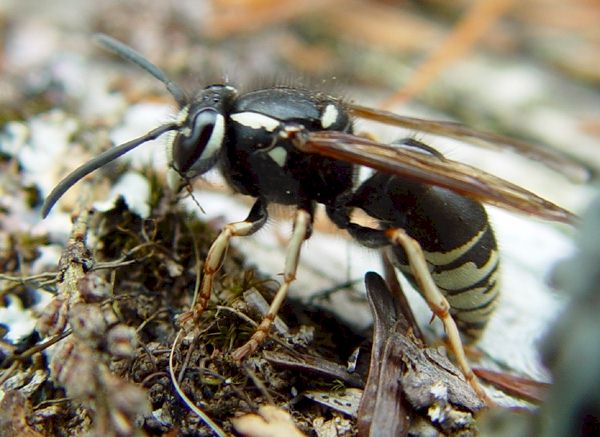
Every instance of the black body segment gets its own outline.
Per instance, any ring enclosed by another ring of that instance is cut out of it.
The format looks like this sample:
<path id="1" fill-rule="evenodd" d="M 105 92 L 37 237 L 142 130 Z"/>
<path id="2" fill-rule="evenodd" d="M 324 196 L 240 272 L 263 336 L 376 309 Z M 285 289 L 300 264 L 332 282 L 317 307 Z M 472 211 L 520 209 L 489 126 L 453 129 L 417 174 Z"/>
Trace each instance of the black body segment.
<path id="1" fill-rule="evenodd" d="M 499 261 L 496 241 L 485 210 L 481 204 L 442 188 L 406 181 L 392 175 L 377 173 L 363 183 L 356 191 L 351 203 L 379 221 L 381 228 L 402 228 L 421 245 L 433 279 L 451 305 L 451 312 L 466 339 L 475 340 L 480 336 L 496 304 L 499 291 Z M 411 273 L 407 258 L 402 248 L 393 246 L 386 248 L 394 265 L 410 278 Z M 361 235 L 355 235 L 360 242 Z"/>
<path id="2" fill-rule="evenodd" d="M 133 49 L 105 35 L 96 38 L 101 45 L 141 68 L 162 82 L 177 102 L 180 110 L 174 121 L 159 127 L 143 136 L 105 152 L 68 175 L 47 197 L 42 211 L 45 216 L 62 194 L 83 177 L 136 147 L 167 132 L 171 132 L 167 146 L 169 166 L 186 182 L 218 166 L 234 191 L 256 197 L 254 208 L 245 220 L 227 225 L 213 244 L 206 261 L 200 301 L 193 310 L 193 319 L 208 305 L 213 280 L 231 239 L 253 234 L 268 221 L 268 204 L 276 203 L 296 206 L 295 228 L 289 245 L 284 269 L 286 276 L 268 314 L 274 317 L 295 275 L 303 241 L 310 236 L 316 204 L 323 204 L 331 220 L 364 246 L 386 249 L 399 269 L 410 275 L 409 266 L 414 268 L 416 282 L 428 285 L 421 290 L 435 314 L 449 327 L 452 323 L 444 297 L 464 334 L 476 338 L 489 318 L 498 294 L 498 260 L 496 242 L 480 201 L 563 222 L 573 221 L 575 216 L 521 188 L 481 171 L 446 159 L 437 151 L 415 140 L 407 140 L 392 146 L 354 135 L 351 115 L 391 124 L 409 126 L 427 131 L 496 142 L 502 138 L 462 128 L 453 123 L 427 122 L 349 103 L 319 92 L 288 87 L 273 87 L 242 93 L 227 84 L 209 85 L 192 98 L 157 67 Z M 368 228 L 352 221 L 354 209 L 361 209 L 377 221 L 378 227 Z M 376 172 L 357 186 L 355 174 L 357 165 L 369 167 Z M 519 149 L 543 156 L 513 142 L 508 142 Z M 269 322 L 258 329 L 265 338 Z"/>
<path id="3" fill-rule="evenodd" d="M 287 126 L 298 125 L 310 131 L 337 130 L 352 133 L 352 123 L 342 105 L 331 97 L 291 88 L 274 88 L 251 92 L 240 97 L 230 112 L 221 165 L 222 172 L 236 191 L 256 197 L 264 197 L 270 202 L 291 205 L 297 204 L 299 199 L 307 199 L 328 205 L 333 204 L 341 193 L 351 190 L 354 182 L 354 166 L 350 163 L 303 153 L 297 149 L 291 141 L 279 135 Z"/>

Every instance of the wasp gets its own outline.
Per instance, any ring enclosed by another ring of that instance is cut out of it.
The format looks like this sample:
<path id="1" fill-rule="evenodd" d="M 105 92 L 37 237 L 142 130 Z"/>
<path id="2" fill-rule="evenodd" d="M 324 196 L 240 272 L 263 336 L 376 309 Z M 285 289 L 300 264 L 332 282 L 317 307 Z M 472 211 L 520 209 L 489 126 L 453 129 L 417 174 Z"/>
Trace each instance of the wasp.
<path id="1" fill-rule="evenodd" d="M 269 203 L 295 206 L 292 235 L 286 250 L 283 280 L 266 315 L 249 341 L 232 353 L 238 361 L 255 351 L 264 340 L 295 276 L 303 242 L 310 237 L 315 208 L 321 203 L 332 222 L 362 245 L 384 250 L 395 266 L 412 278 L 435 315 L 442 320 L 451 347 L 464 374 L 478 392 L 483 394 L 465 358 L 460 331 L 465 339 L 475 340 L 482 332 L 497 301 L 499 290 L 499 261 L 497 244 L 482 202 L 558 222 L 573 222 L 575 215 L 520 187 L 470 166 L 450 160 L 434 149 L 413 138 L 386 145 L 354 133 L 353 119 L 362 118 L 472 141 L 504 145 L 561 170 L 574 167 L 568 159 L 547 150 L 504 137 L 476 131 L 454 123 L 416 119 L 358 105 L 318 92 L 288 87 L 272 87 L 241 93 L 230 84 L 212 84 L 191 97 L 156 66 L 130 47 L 106 35 L 97 35 L 96 40 L 104 47 L 140 67 L 163 83 L 180 108 L 174 121 L 162 125 L 142 136 L 108 150 L 84 164 L 65 177 L 46 198 L 41 211 L 44 217 L 67 190 L 83 177 L 146 142 L 169 132 L 167 151 L 170 171 L 184 184 L 218 166 L 230 186 L 236 191 L 256 199 L 246 219 L 226 225 L 211 246 L 203 267 L 203 277 L 199 296 L 192 309 L 179 317 L 181 325 L 191 330 L 208 304 L 215 278 L 232 238 L 252 235 L 267 222 Z M 374 228 L 353 221 L 353 213 L 360 209 L 377 222 Z M 360 184 L 357 180 L 358 166 L 370 167 L 374 174 Z"/>

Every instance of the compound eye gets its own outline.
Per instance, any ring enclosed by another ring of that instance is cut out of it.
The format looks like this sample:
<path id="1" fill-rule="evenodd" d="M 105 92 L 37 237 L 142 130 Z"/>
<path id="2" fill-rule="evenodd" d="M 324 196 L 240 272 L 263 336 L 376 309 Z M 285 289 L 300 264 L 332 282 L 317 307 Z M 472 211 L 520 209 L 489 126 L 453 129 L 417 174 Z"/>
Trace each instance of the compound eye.
<path id="1" fill-rule="evenodd" d="M 173 145 L 173 164 L 176 170 L 184 175 L 189 174 L 193 169 L 193 176 L 204 172 L 214 165 L 219 150 L 223 140 L 223 117 L 214 109 L 210 108 L 206 108 L 199 111 L 194 115 L 192 120 L 179 130 L 175 138 Z"/>

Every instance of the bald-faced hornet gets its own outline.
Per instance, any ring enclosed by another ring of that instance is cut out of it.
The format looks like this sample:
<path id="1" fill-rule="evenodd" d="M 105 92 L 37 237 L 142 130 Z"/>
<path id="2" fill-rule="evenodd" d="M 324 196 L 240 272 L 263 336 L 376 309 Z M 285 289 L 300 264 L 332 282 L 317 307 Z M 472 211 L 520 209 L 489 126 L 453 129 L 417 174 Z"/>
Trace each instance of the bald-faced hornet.
<path id="1" fill-rule="evenodd" d="M 233 353 L 234 358 L 240 360 L 255 350 L 265 338 L 295 276 L 303 242 L 309 237 L 316 205 L 323 204 L 331 220 L 363 245 L 385 249 L 396 266 L 411 276 L 436 316 L 442 320 L 452 348 L 466 377 L 479 389 L 465 358 L 457 324 L 465 336 L 476 339 L 488 321 L 499 291 L 497 246 L 482 202 L 556 221 L 567 222 L 575 220 L 572 214 L 524 189 L 472 167 L 449 160 L 431 147 L 410 138 L 390 146 L 353 134 L 353 116 L 460 138 L 505 145 L 557 168 L 566 168 L 571 162 L 558 155 L 507 138 L 475 131 L 453 123 L 419 120 L 357 105 L 317 92 L 287 87 L 261 89 L 242 94 L 227 84 L 210 85 L 191 99 L 157 67 L 131 48 L 105 35 L 96 37 L 103 46 L 137 65 L 165 84 L 181 109 L 175 121 L 165 124 L 138 138 L 108 150 L 80 167 L 63 179 L 46 198 L 42 211 L 45 217 L 58 199 L 81 178 L 140 145 L 165 133 L 172 132 L 168 146 L 169 167 L 186 182 L 218 165 L 234 191 L 256 198 L 246 220 L 226 225 L 212 245 L 204 265 L 204 274 L 198 300 L 190 311 L 180 316 L 180 322 L 187 328 L 194 326 L 208 303 L 215 277 L 231 239 L 253 234 L 267 222 L 269 203 L 293 205 L 296 209 L 292 236 L 287 249 L 283 280 L 266 316 L 248 342 Z M 377 228 L 366 227 L 352 220 L 352 211 L 361 209 L 378 222 Z M 356 166 L 366 166 L 375 170 L 374 174 L 362 183 L 357 183 Z"/>

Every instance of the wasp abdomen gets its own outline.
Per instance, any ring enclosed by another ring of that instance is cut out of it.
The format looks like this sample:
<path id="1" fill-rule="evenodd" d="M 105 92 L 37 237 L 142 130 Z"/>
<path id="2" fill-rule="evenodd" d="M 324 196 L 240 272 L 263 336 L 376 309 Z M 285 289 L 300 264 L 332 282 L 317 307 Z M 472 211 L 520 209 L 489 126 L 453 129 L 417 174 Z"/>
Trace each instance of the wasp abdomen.
<path id="1" fill-rule="evenodd" d="M 438 287 L 445 296 L 451 307 L 451 312 L 466 340 L 475 340 L 480 337 L 496 305 L 499 292 L 499 260 L 493 233 L 487 225 L 485 230 L 476 235 L 469 241 L 454 251 L 448 252 L 423 252 L 430 268 L 432 277 Z M 410 267 L 403 263 L 405 256 L 398 247 L 391 248 L 395 265 L 412 279 Z"/>
<path id="2" fill-rule="evenodd" d="M 466 340 L 475 340 L 480 336 L 494 309 L 499 291 L 499 260 L 496 241 L 485 210 L 481 204 L 445 189 L 408 181 L 391 175 L 376 173 L 358 188 L 352 203 L 380 221 L 381 228 L 402 228 L 421 245 L 433 279 L 450 304 L 451 312 Z M 393 263 L 412 281 L 412 274 L 404 249 L 398 246 L 389 246 L 387 250 Z M 372 196 L 373 190 L 377 190 L 379 196 Z"/>

